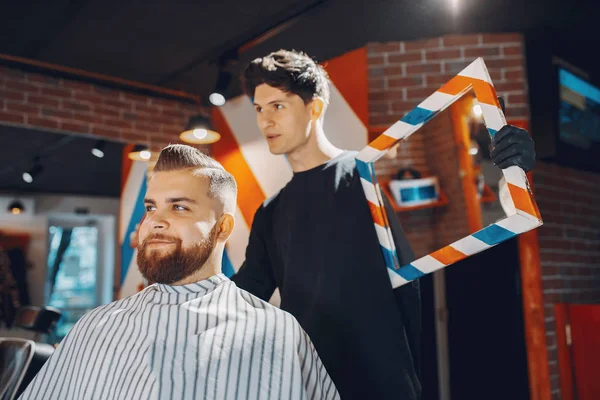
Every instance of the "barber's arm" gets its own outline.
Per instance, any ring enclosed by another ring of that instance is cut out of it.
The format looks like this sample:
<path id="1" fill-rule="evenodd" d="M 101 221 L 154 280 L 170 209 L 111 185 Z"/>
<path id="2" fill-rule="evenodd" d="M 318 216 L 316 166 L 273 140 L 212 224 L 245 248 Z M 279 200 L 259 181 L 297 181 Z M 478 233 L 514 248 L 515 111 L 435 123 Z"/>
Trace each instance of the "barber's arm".
<path id="1" fill-rule="evenodd" d="M 276 287 L 276 283 L 267 250 L 265 240 L 265 223 L 262 209 L 262 205 L 257 211 L 254 218 L 246 251 L 246 258 L 243 264 L 235 275 L 231 279 L 237 286 L 268 302 Z"/>

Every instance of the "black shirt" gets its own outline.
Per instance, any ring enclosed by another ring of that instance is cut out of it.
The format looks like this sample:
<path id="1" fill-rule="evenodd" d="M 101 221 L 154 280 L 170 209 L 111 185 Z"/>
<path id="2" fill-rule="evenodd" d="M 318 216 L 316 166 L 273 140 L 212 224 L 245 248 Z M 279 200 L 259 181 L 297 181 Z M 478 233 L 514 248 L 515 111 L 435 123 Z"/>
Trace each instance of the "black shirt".
<path id="1" fill-rule="evenodd" d="M 355 163 L 356 152 L 347 151 L 317 168 L 295 174 L 290 182 L 278 193 L 267 201 L 255 212 L 244 264 L 232 279 L 238 286 L 265 300 L 269 299 L 277 286 L 280 291 L 282 308 L 295 316 L 312 340 L 342 399 L 418 399 L 421 391 L 417 375 L 420 326 L 420 302 L 418 280 L 393 290 Z M 385 204 L 402 266 L 414 260 L 414 256 L 393 210 Z"/>

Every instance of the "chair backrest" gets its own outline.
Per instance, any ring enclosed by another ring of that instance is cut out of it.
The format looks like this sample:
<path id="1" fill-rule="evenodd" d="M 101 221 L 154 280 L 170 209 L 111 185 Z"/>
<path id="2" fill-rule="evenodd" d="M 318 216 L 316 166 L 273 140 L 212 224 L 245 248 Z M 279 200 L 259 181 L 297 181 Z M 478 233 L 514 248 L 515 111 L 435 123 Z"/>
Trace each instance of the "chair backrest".
<path id="1" fill-rule="evenodd" d="M 14 338 L 0 338 L 0 400 L 13 400 L 16 392 L 20 385 L 27 371 L 32 359 L 35 349 L 35 342 L 30 340 Z"/>
<path id="2" fill-rule="evenodd" d="M 14 325 L 23 329 L 34 331 L 39 333 L 50 334 L 53 332 L 62 314 L 61 311 L 53 307 L 47 306 L 41 308 L 33 306 L 22 306 L 17 310 L 15 318 Z"/>

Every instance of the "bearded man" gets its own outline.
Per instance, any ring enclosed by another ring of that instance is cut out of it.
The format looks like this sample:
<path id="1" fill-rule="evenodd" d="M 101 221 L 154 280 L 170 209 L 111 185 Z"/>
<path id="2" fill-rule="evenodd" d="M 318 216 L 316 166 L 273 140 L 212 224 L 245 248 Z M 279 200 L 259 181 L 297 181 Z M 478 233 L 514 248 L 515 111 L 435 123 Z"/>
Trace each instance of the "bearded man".
<path id="1" fill-rule="evenodd" d="M 182 145 L 173 145 L 163 148 L 149 181 L 145 200 L 146 214 L 139 228 L 138 265 L 143 276 L 153 284 L 137 294 L 94 309 L 79 320 L 22 395 L 22 399 L 339 399 L 338 393 L 307 335 L 291 315 L 240 289 L 220 271 L 224 247 L 234 228 L 237 187 L 235 180 L 220 164 L 193 147 Z"/>

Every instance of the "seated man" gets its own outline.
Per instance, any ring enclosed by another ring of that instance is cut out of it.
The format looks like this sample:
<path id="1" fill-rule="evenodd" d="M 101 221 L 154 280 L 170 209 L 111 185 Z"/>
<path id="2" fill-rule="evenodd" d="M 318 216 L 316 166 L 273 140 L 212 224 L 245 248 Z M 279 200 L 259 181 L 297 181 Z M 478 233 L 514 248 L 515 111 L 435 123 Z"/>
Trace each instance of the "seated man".
<path id="1" fill-rule="evenodd" d="M 22 399 L 339 399 L 338 393 L 307 335 L 291 315 L 240 289 L 220 272 L 224 246 L 234 228 L 237 188 L 235 180 L 219 163 L 190 146 L 172 145 L 162 150 L 149 183 L 145 200 L 147 212 L 139 230 L 138 264 L 141 272 L 153 284 L 136 295 L 96 308 L 81 318 L 22 395 Z"/>

